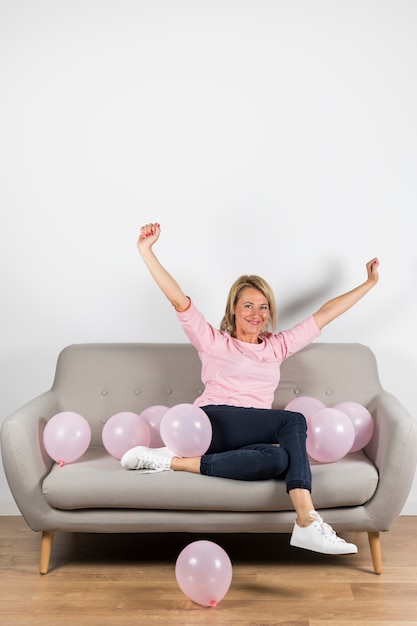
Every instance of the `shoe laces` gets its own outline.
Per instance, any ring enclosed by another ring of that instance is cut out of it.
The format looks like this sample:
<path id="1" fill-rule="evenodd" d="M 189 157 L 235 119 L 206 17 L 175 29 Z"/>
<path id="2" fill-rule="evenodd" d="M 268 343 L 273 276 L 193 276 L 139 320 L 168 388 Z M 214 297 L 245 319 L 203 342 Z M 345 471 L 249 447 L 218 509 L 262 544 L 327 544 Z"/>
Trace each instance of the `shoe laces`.
<path id="1" fill-rule="evenodd" d="M 340 538 L 329 524 L 325 523 L 321 516 L 315 513 L 315 520 L 314 522 L 323 536 L 330 542 L 337 543 L 337 542 L 346 543 L 344 539 Z"/>
<path id="2" fill-rule="evenodd" d="M 154 468 L 152 469 L 160 469 L 166 465 L 166 459 L 157 455 L 157 454 L 150 452 L 144 453 L 141 459 L 141 464 L 144 469 Z"/>

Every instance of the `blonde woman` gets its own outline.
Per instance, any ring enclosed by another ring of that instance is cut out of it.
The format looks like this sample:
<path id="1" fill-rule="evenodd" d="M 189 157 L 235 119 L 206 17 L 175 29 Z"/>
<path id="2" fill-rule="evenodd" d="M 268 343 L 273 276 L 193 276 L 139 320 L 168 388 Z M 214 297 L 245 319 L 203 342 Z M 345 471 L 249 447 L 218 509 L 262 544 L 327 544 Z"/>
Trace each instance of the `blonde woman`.
<path id="1" fill-rule="evenodd" d="M 208 415 L 212 426 L 212 439 L 209 449 L 201 458 L 179 458 L 166 448 L 152 449 L 141 446 L 129 450 L 121 459 L 122 466 L 127 469 L 167 470 L 191 472 L 239 480 L 283 479 L 286 483 L 286 488 L 296 513 L 296 519 L 290 543 L 294 546 L 327 554 L 348 554 L 357 552 L 357 547 L 339 537 L 314 509 L 311 494 L 311 473 L 306 450 L 306 419 L 299 413 L 271 408 L 275 390 L 280 379 L 280 364 L 287 358 L 317 338 L 323 327 L 357 303 L 378 281 L 378 260 L 374 258 L 367 263 L 367 279 L 354 289 L 327 302 L 314 313 L 289 330 L 275 332 L 276 308 L 274 294 L 266 281 L 258 276 L 251 275 L 238 278 L 229 291 L 225 312 L 219 330 L 210 325 L 174 279 L 160 263 L 152 249 L 161 234 L 160 224 L 151 223 L 142 226 L 138 242 L 138 250 L 155 281 L 175 309 L 177 317 L 190 341 L 197 348 L 202 364 L 203 393 L 193 402 Z"/>

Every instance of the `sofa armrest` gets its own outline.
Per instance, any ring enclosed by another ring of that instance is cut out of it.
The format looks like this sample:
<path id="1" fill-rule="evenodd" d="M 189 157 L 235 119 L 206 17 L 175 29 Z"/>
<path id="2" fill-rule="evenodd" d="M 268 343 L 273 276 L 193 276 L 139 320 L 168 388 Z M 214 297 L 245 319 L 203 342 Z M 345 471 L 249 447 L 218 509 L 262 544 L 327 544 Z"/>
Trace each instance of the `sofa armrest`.
<path id="1" fill-rule="evenodd" d="M 373 438 L 364 450 L 369 458 L 373 461 L 379 472 L 379 482 L 377 490 L 374 496 L 365 507 L 377 530 L 388 530 L 400 514 L 409 494 L 413 480 L 417 463 L 417 421 L 394 396 L 383 390 L 371 401 L 368 407 L 373 416 L 375 425 Z"/>
<path id="2" fill-rule="evenodd" d="M 62 410 L 56 395 L 53 391 L 48 391 L 34 399 L 7 417 L 3 423 L 0 434 L 3 465 L 9 486 L 16 503 L 28 525 L 34 530 L 42 530 L 42 520 L 48 515 L 50 508 L 45 501 L 42 494 L 42 483 L 45 476 L 50 471 L 53 461 L 46 452 L 43 443 L 43 431 L 48 419 Z"/>

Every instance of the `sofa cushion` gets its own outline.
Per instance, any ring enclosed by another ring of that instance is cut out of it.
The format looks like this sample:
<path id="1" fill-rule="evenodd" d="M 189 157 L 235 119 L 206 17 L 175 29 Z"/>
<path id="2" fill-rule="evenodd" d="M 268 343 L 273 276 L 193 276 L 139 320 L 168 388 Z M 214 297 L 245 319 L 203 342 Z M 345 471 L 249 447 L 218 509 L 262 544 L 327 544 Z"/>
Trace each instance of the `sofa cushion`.
<path id="1" fill-rule="evenodd" d="M 119 461 L 108 454 L 104 448 L 91 448 L 76 462 L 62 466 L 54 464 L 50 473 L 43 481 L 42 490 L 49 505 L 54 508 L 69 510 L 99 508 L 220 511 L 269 511 L 292 510 L 283 479 L 247 482 L 173 471 L 146 474 L 139 471 L 129 471 L 122 468 Z M 327 508 L 362 505 L 371 498 L 377 487 L 379 473 L 363 451 L 348 455 L 339 461 L 331 464 L 311 463 L 313 478 L 313 498 L 316 508 Z"/>

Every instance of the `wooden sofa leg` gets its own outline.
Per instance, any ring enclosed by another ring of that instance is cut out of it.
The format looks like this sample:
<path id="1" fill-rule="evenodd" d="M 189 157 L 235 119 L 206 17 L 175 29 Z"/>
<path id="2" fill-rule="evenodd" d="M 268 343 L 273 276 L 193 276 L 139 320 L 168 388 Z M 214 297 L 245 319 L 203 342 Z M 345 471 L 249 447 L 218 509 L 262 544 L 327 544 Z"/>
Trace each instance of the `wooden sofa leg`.
<path id="1" fill-rule="evenodd" d="M 380 532 L 368 532 L 368 537 L 370 548 L 373 564 L 375 574 L 382 574 L 382 557 L 380 537 Z"/>
<path id="2" fill-rule="evenodd" d="M 39 570 L 40 574 L 47 574 L 50 559 L 54 534 L 54 531 L 48 530 L 42 532 L 41 544 L 40 551 L 40 557 Z"/>

